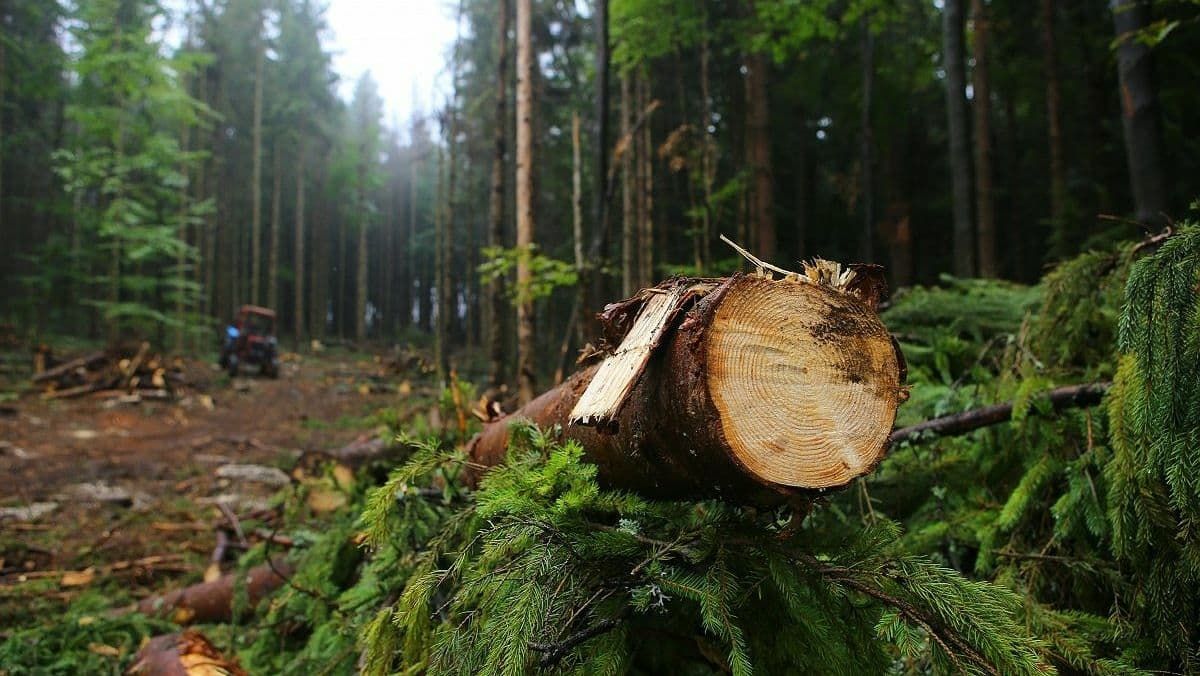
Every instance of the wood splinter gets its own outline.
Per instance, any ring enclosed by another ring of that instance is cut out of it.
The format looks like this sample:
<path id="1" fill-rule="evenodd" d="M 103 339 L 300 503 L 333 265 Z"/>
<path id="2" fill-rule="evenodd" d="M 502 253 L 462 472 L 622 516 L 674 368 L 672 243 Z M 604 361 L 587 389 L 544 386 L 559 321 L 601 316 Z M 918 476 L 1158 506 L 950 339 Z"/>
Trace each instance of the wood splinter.
<path id="1" fill-rule="evenodd" d="M 616 348 L 601 364 L 583 370 L 513 414 L 490 424 L 469 444 L 473 462 L 492 467 L 505 458 L 508 422 L 521 417 L 547 429 L 559 426 L 565 438 L 579 441 L 605 485 L 657 497 L 715 496 L 758 503 L 778 503 L 797 493 L 839 487 L 871 471 L 884 456 L 898 405 L 905 397 L 903 358 L 874 310 L 885 287 L 878 266 L 848 266 L 820 260 L 778 280 L 764 273 L 715 280 L 673 279 L 628 301 L 608 306 L 601 317 Z"/>

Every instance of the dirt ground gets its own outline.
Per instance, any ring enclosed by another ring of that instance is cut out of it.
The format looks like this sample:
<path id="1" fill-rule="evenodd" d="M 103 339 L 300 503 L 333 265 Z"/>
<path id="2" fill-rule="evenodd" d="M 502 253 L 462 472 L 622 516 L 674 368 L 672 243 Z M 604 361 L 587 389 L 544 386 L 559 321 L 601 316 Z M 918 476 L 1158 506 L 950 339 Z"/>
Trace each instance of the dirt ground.
<path id="1" fill-rule="evenodd" d="M 232 381 L 204 362 L 187 365 L 192 388 L 176 402 L 122 403 L 109 396 L 45 402 L 34 389 L 0 406 L 0 612 L 0 627 L 19 625 L 39 606 L 46 611 L 104 583 L 120 596 L 137 597 L 197 579 L 211 560 L 218 525 L 232 512 L 252 528 L 272 496 L 287 485 L 286 472 L 302 452 L 335 449 L 361 437 L 380 433 L 381 412 L 412 404 L 412 396 L 402 376 L 381 376 L 377 359 L 365 354 L 315 357 L 288 356 L 279 380 L 243 376 Z M 234 471 L 229 466 L 252 465 L 283 470 Z M 227 567 L 237 558 L 234 550 L 223 565 Z"/>

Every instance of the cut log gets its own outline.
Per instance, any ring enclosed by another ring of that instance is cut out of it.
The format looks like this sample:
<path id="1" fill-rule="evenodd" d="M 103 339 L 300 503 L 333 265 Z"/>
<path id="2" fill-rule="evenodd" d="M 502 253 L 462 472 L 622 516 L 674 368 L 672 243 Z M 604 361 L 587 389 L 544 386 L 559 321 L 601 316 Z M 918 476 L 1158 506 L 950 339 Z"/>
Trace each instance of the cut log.
<path id="1" fill-rule="evenodd" d="M 106 360 L 108 354 L 102 351 L 98 351 L 80 358 L 69 361 L 47 370 L 42 371 L 38 373 L 32 378 L 32 382 L 39 383 L 54 380 L 67 375 L 79 369 L 88 369 Z"/>
<path id="2" fill-rule="evenodd" d="M 194 630 L 154 637 L 140 649 L 126 672 L 127 676 L 246 676 L 245 672 L 235 660 L 231 660 L 222 655 L 205 636 Z"/>
<path id="3" fill-rule="evenodd" d="M 209 623 L 229 622 L 232 618 L 234 593 L 236 589 L 244 585 L 247 601 L 247 609 L 253 608 L 259 601 L 286 582 L 286 576 L 292 575 L 293 569 L 284 557 L 278 557 L 269 564 L 257 566 L 243 573 L 230 573 L 214 581 L 201 583 L 142 600 L 136 605 L 136 610 L 146 615 L 166 618 L 178 624 Z"/>
<path id="4" fill-rule="evenodd" d="M 739 275 L 723 280 L 673 280 L 633 300 L 610 306 L 601 318 L 622 344 L 600 365 L 587 368 L 513 414 L 487 425 L 468 447 L 474 463 L 486 467 L 500 463 L 506 454 L 508 422 L 522 417 L 547 430 L 558 425 L 564 438 L 579 441 L 603 484 L 656 497 L 714 496 L 760 503 L 778 503 L 790 495 L 841 486 L 871 471 L 885 454 L 898 403 L 905 397 L 902 357 L 874 310 L 882 285 L 878 267 L 847 268 L 824 262 L 777 281 L 763 275 Z M 661 304 L 645 300 L 672 293 L 679 303 L 664 314 Z M 650 345 L 648 358 L 638 366 L 629 347 Z M 615 362 L 627 369 L 613 374 Z"/>

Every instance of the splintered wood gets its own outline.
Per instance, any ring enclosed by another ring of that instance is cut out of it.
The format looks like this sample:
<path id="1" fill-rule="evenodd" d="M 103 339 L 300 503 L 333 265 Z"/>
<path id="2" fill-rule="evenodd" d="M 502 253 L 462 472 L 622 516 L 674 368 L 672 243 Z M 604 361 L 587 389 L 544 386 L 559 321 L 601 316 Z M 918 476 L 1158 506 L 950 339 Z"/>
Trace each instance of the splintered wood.
<path id="1" fill-rule="evenodd" d="M 686 295 L 686 289 L 681 285 L 667 291 L 652 293 L 643 306 L 630 330 L 615 352 L 605 359 L 586 390 L 570 413 L 570 424 L 604 427 L 612 425 L 654 350 L 658 347 L 671 317 Z"/>
<path id="2" fill-rule="evenodd" d="M 512 414 L 580 444 L 603 485 L 668 499 L 706 497 L 773 505 L 798 493 L 836 489 L 871 471 L 885 454 L 898 405 L 905 395 L 903 360 L 875 309 L 886 288 L 879 267 L 816 261 L 778 280 L 764 272 L 721 279 L 675 279 L 629 300 L 610 305 L 601 316 L 609 343 L 619 345 L 602 363 L 586 368 Z M 468 448 L 476 468 L 492 467 L 507 458 L 508 420 L 490 422 Z"/>

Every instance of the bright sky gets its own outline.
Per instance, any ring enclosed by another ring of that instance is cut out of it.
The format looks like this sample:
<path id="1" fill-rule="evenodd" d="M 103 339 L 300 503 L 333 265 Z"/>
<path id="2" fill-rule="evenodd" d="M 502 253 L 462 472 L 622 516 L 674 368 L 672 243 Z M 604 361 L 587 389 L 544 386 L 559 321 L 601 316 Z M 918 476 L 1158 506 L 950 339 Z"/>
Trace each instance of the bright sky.
<path id="1" fill-rule="evenodd" d="M 348 100 L 360 75 L 367 70 L 371 72 L 387 105 L 385 122 L 390 125 L 395 119 L 403 129 L 413 108 L 428 111 L 433 102 L 443 100 L 448 90 L 448 77 L 442 73 L 448 52 L 455 38 L 454 4 L 446 0 L 330 0 L 326 16 L 330 29 L 328 47 L 334 54 L 335 71 L 341 76 L 340 90 L 342 97 Z"/>

